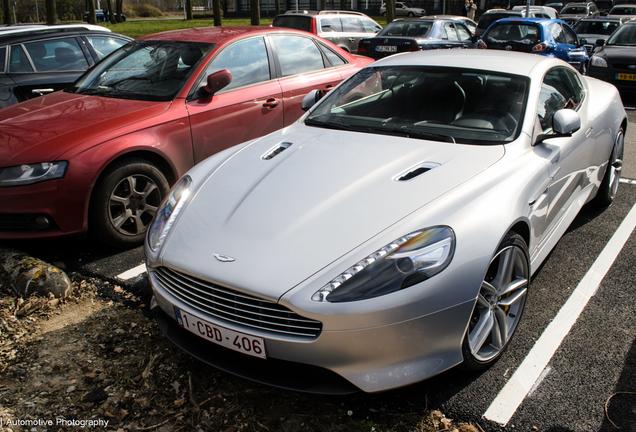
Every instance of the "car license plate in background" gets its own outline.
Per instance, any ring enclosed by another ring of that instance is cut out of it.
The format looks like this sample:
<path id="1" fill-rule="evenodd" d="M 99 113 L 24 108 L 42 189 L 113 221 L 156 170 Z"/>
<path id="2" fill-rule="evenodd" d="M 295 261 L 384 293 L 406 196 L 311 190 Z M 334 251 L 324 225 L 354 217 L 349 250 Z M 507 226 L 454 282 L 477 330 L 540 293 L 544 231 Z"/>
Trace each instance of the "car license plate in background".
<path id="1" fill-rule="evenodd" d="M 625 80 L 636 81 L 636 74 L 621 73 L 617 73 L 616 75 L 616 79 L 619 80 Z"/>
<path id="2" fill-rule="evenodd" d="M 376 46 L 376 51 L 379 52 L 397 52 L 397 46 Z"/>
<path id="3" fill-rule="evenodd" d="M 264 339 L 231 330 L 211 323 L 182 310 L 175 306 L 174 308 L 178 324 L 184 328 L 202 338 L 214 343 L 236 351 L 263 359 L 266 359 Z"/>

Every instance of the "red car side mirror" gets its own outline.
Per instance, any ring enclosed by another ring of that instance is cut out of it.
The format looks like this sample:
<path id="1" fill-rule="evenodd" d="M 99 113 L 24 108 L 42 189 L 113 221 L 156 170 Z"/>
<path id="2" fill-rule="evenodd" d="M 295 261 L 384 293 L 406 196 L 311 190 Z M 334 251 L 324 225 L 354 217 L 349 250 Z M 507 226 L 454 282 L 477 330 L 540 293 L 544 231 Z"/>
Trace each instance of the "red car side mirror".
<path id="1" fill-rule="evenodd" d="M 229 85 L 232 80 L 232 75 L 227 69 L 223 69 L 212 74 L 208 76 L 207 81 L 207 85 L 203 87 L 203 90 L 211 95 L 224 88 Z"/>

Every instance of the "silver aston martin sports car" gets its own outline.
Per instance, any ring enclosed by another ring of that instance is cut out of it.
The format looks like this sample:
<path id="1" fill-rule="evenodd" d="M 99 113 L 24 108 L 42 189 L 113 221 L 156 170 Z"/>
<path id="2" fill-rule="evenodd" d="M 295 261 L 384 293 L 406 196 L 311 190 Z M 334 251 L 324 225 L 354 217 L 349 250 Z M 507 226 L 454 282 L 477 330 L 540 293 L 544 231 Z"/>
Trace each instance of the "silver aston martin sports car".
<path id="1" fill-rule="evenodd" d="M 366 67 L 320 99 L 319 91 L 308 94 L 302 103 L 309 111 L 291 127 L 224 151 L 199 164 L 179 180 L 161 206 L 148 233 L 145 250 L 154 297 L 152 302 L 161 329 L 178 347 L 219 368 L 263 383 L 310 392 L 341 393 L 356 391 L 376 392 L 421 381 L 457 365 L 473 371 L 488 367 L 501 356 L 520 322 L 532 276 L 586 202 L 608 207 L 616 194 L 621 168 L 627 117 L 615 87 L 583 75 L 560 60 L 524 53 L 442 50 L 391 56 Z"/>

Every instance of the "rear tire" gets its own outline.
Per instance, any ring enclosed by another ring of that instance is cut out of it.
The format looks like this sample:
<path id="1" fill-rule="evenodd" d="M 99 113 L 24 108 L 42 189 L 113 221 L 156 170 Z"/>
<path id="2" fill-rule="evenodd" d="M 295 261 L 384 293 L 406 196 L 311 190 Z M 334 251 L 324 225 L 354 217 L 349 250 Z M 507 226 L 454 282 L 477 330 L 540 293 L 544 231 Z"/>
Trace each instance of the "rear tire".
<path id="1" fill-rule="evenodd" d="M 525 304 L 530 277 L 529 253 L 526 243 L 520 235 L 510 232 L 504 238 L 491 261 L 481 286 L 472 316 L 462 344 L 463 362 L 460 368 L 471 371 L 478 371 L 489 367 L 497 361 L 504 352 L 514 333 L 521 318 Z"/>
<path id="2" fill-rule="evenodd" d="M 624 132 L 622 128 L 620 128 L 615 139 L 615 141 L 604 176 L 594 201 L 597 206 L 603 208 L 611 205 L 615 197 L 617 191 L 622 170 L 624 147 Z"/>
<path id="3" fill-rule="evenodd" d="M 119 248 L 132 248 L 142 244 L 147 230 L 163 199 L 169 191 L 169 185 L 166 178 L 157 166 L 146 160 L 137 158 L 128 158 L 117 162 L 104 170 L 95 186 L 91 201 L 89 212 L 89 228 L 92 235 L 100 241 L 108 245 Z"/>

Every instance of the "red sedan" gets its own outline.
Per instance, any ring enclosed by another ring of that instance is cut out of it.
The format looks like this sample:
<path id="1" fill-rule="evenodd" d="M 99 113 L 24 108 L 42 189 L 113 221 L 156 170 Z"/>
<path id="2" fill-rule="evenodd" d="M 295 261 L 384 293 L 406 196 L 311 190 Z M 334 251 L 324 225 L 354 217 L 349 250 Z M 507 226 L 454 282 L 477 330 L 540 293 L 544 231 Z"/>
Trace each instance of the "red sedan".
<path id="1" fill-rule="evenodd" d="M 263 27 L 211 27 L 161 33 L 144 37 L 130 43 L 91 69 L 68 89 L 0 110 L 0 239 L 47 237 L 82 234 L 89 231 L 102 241 L 113 246 L 128 247 L 139 245 L 161 201 L 173 183 L 191 167 L 209 156 L 236 144 L 259 137 L 289 125 L 300 118 L 302 97 L 316 88 L 326 92 L 372 60 L 348 54 L 329 42 L 304 32 Z"/>

